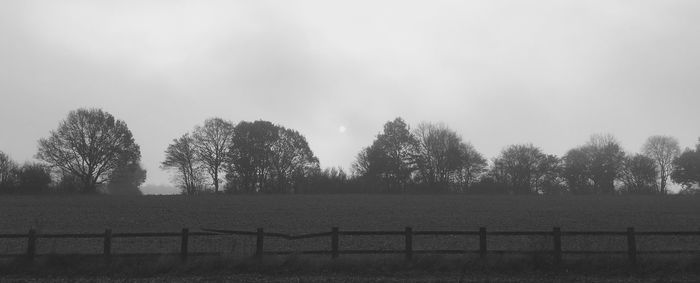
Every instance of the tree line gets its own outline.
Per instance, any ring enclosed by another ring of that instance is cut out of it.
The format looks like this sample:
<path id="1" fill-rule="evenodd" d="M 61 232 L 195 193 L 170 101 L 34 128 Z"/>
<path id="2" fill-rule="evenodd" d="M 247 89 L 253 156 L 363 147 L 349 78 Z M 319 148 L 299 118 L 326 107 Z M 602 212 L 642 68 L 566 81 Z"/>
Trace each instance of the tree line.
<path id="1" fill-rule="evenodd" d="M 413 129 L 401 118 L 386 122 L 374 141 L 358 153 L 348 174 L 341 168 L 322 168 L 302 133 L 264 120 L 232 122 L 219 118 L 211 118 L 171 142 L 166 149 L 161 168 L 171 172 L 172 180 L 182 194 L 193 195 L 212 192 L 241 193 L 406 193 L 410 192 L 537 195 L 544 194 L 669 194 L 669 181 L 681 185 L 683 194 L 695 194 L 700 188 L 700 140 L 694 149 L 681 150 L 677 140 L 669 136 L 653 136 L 648 138 L 639 153 L 627 153 L 612 135 L 594 135 L 582 145 L 569 150 L 561 157 L 545 153 L 533 144 L 516 144 L 507 146 L 493 159 L 487 160 L 467 141 L 443 123 L 422 122 Z M 36 157 L 41 162 L 29 163 L 20 166 L 0 151 L 0 193 L 80 192 L 85 193 L 140 194 L 139 187 L 146 179 L 146 172 L 140 165 L 140 150 L 126 124 L 100 109 L 79 109 L 71 112 L 47 138 L 40 138 Z"/>
<path id="2" fill-rule="evenodd" d="M 197 126 L 193 131 L 173 140 L 165 152 L 165 160 L 161 163 L 161 167 L 174 173 L 174 181 L 181 189 L 184 194 L 197 194 L 208 190 L 208 186 L 212 186 L 215 193 L 222 189 L 227 192 L 244 193 L 264 192 L 269 193 L 294 193 L 303 191 L 303 186 L 308 186 L 309 180 L 320 172 L 319 162 L 310 148 L 304 136 L 294 130 L 266 121 L 241 121 L 237 125 L 219 118 L 206 119 L 202 126 Z M 225 180 L 225 186 L 221 188 L 220 183 Z"/>
<path id="3" fill-rule="evenodd" d="M 101 193 L 132 195 L 140 195 L 139 186 L 146 180 L 146 170 L 140 166 L 140 150 L 125 122 L 116 119 L 110 114 L 99 109 L 79 109 L 70 112 L 65 120 L 60 122 L 57 129 L 50 132 L 48 137 L 38 140 L 38 150 L 35 157 L 42 162 L 28 163 L 20 166 L 0 151 L 0 193 L 48 193 L 52 192 L 71 193 Z"/>
<path id="4" fill-rule="evenodd" d="M 505 147 L 498 156 L 487 162 L 469 142 L 464 142 L 458 134 L 443 124 L 422 123 L 412 130 L 400 117 L 386 123 L 374 142 L 359 153 L 353 165 L 353 176 L 365 187 L 371 187 L 373 191 L 386 192 L 424 191 L 429 192 L 453 192 L 507 194 L 668 194 L 669 180 L 682 186 L 681 194 L 697 193 L 700 182 L 700 139 L 695 149 L 687 149 L 681 152 L 677 139 L 667 136 L 652 136 L 647 139 L 640 153 L 626 153 L 613 135 L 594 135 L 583 145 L 571 149 L 562 157 L 544 153 L 541 149 L 531 144 L 516 144 Z"/>

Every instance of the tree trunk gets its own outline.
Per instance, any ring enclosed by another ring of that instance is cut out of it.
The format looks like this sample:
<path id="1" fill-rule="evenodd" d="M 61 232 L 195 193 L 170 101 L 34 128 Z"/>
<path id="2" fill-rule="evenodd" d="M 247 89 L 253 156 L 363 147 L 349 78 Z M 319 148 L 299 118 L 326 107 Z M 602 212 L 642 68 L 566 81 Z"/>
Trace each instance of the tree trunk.
<path id="1" fill-rule="evenodd" d="M 215 169 L 214 171 L 213 178 L 215 189 L 215 193 L 218 193 L 219 191 L 219 186 L 218 173 L 218 169 Z"/>

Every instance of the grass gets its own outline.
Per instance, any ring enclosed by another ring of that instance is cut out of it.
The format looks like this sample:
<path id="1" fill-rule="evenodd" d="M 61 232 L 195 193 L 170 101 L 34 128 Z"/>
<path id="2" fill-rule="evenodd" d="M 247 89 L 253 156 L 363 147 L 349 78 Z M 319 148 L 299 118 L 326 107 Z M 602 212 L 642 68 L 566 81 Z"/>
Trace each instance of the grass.
<path id="1" fill-rule="evenodd" d="M 314 257 L 267 257 L 261 260 L 250 258 L 240 260 L 212 257 L 194 259 L 184 263 L 175 257 L 156 256 L 129 260 L 115 260 L 108 264 L 93 257 L 75 256 L 47 256 L 30 265 L 20 262 L 0 267 L 0 274 L 10 275 L 14 278 L 94 278 L 149 279 L 158 281 L 164 278 L 197 278 L 208 281 L 230 281 L 225 278 L 248 278 L 244 281 L 279 282 L 283 279 L 306 282 L 317 282 L 322 278 L 335 278 L 348 282 L 456 282 L 460 277 L 466 282 L 534 282 L 599 282 L 615 279 L 609 282 L 666 282 L 672 280 L 680 282 L 697 282 L 700 278 L 700 259 L 666 260 L 652 260 L 642 261 L 635 268 L 614 258 L 604 258 L 593 261 L 567 261 L 557 267 L 545 258 L 492 258 L 485 262 L 473 257 L 435 256 L 426 256 L 410 261 L 388 256 L 362 256 L 341 258 L 336 260 Z"/>
<path id="2" fill-rule="evenodd" d="M 261 226 L 269 231 L 296 233 L 327 231 L 334 226 L 344 229 L 402 229 L 406 226 L 412 226 L 416 229 L 477 229 L 482 226 L 492 230 L 549 230 L 554 226 L 561 226 L 563 230 L 623 230 L 630 225 L 639 230 L 692 230 L 700 228 L 700 197 L 606 196 L 588 196 L 574 197 L 426 195 L 217 195 L 192 197 L 180 196 L 111 197 L 101 196 L 0 196 L 0 211 L 2 215 L 0 233 L 12 233 L 25 232 L 32 227 L 43 232 L 101 232 L 108 227 L 116 231 L 144 232 L 151 231 L 178 231 L 185 226 L 194 230 L 200 227 L 232 229 L 254 229 Z"/>
<path id="3" fill-rule="evenodd" d="M 410 195 L 219 195 L 193 197 L 177 196 L 115 197 L 95 196 L 0 196 L 0 233 L 24 233 L 32 227 L 43 233 L 81 232 L 99 233 L 110 227 L 115 232 L 176 232 L 185 226 L 196 232 L 201 227 L 252 231 L 261 226 L 267 231 L 295 234 L 329 231 L 334 225 L 343 230 L 399 230 L 411 225 L 415 230 L 475 230 L 484 225 L 489 231 L 550 230 L 559 225 L 564 230 L 622 230 L 633 225 L 637 231 L 696 230 L 700 224 L 700 197 L 607 196 L 580 196 L 548 197 L 524 196 Z M 214 251 L 223 253 L 223 257 L 191 261 L 184 265 L 167 257 L 158 257 L 142 262 L 132 260 L 103 265 L 98 261 L 84 261 L 79 258 L 50 255 L 24 270 L 29 274 L 38 273 L 33 268 L 71 276 L 90 274 L 152 275 L 161 274 L 180 276 L 187 274 L 207 276 L 220 270 L 249 274 L 262 273 L 268 275 L 270 270 L 283 271 L 273 276 L 332 274 L 368 273 L 375 277 L 409 274 L 416 270 L 421 274 L 460 274 L 465 258 L 420 256 L 407 263 L 400 257 L 362 257 L 342 255 L 339 260 L 330 260 L 326 257 L 270 257 L 267 262 L 249 261 L 254 249 L 254 239 L 247 237 L 222 236 L 210 238 L 192 238 L 191 251 Z M 617 277 L 648 272 L 664 275 L 669 271 L 695 276 L 691 270 L 698 270 L 697 259 L 690 257 L 665 259 L 648 262 L 644 269 L 628 270 L 623 256 L 608 260 L 598 257 L 568 258 L 569 272 Z M 532 270 L 560 273 L 552 268 L 548 257 L 529 257 L 523 258 L 490 256 L 491 265 L 470 270 L 477 275 L 504 274 L 504 270 L 526 275 Z M 179 238 L 168 239 L 115 239 L 113 245 L 115 253 L 152 251 L 159 252 L 178 252 Z M 61 240 L 40 238 L 37 249 L 44 254 L 83 252 L 100 253 L 101 239 Z M 625 250 L 624 238 L 599 237 L 593 238 L 563 238 L 564 249 Z M 447 248 L 478 248 L 477 237 L 423 237 L 415 236 L 414 249 Z M 501 238 L 489 237 L 489 249 L 550 249 L 552 238 L 544 237 Z M 341 237 L 341 249 L 358 248 L 402 249 L 402 238 L 388 237 L 381 238 Z M 700 243 L 696 237 L 667 238 L 639 237 L 640 249 L 671 248 L 677 247 L 699 249 Z M 327 239 L 290 242 L 266 238 L 266 249 L 294 250 L 328 248 Z M 0 253 L 22 253 L 26 245 L 25 239 L 0 241 Z M 17 262 L 8 265 L 14 270 L 22 270 Z"/>

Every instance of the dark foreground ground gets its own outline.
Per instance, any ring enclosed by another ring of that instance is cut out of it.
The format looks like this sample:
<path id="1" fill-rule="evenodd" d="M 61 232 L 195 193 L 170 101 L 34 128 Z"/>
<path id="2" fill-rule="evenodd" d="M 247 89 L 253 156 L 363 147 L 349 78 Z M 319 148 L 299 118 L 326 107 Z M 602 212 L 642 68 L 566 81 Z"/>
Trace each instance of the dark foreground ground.
<path id="1" fill-rule="evenodd" d="M 0 196 L 0 233 L 19 233 L 34 228 L 44 232 L 101 232 L 108 227 L 116 231 L 142 232 L 155 231 L 178 231 L 185 226 L 193 229 L 201 227 L 236 229 L 252 229 L 262 227 L 269 231 L 296 233 L 328 230 L 334 226 L 343 229 L 403 229 L 406 225 L 419 229 L 477 229 L 482 226 L 492 230 L 540 230 L 560 226 L 564 230 L 622 230 L 632 225 L 638 230 L 672 230 L 700 228 L 700 197 L 606 196 L 576 196 L 554 197 L 522 196 L 418 195 L 211 195 L 194 197 L 178 196 L 111 197 L 103 196 Z"/>
<path id="2" fill-rule="evenodd" d="M 698 282 L 699 278 L 691 278 L 678 276 L 674 277 L 654 278 L 623 277 L 613 278 L 605 278 L 593 276 L 539 276 L 535 275 L 517 276 L 485 276 L 471 277 L 460 280 L 459 276 L 379 276 L 375 277 L 339 275 L 315 276 L 271 276 L 250 274 L 249 275 L 221 276 L 162 277 L 148 278 L 116 278 L 102 277 L 80 278 L 46 278 L 42 279 L 30 278 L 10 278 L 0 279 L 0 282 L 51 282 L 60 283 L 75 282 L 80 283 L 97 282 L 132 283 L 199 282 L 276 282 L 282 283 L 291 282 L 307 282 L 311 283 L 332 282 L 364 282 L 368 283 L 381 282 L 393 283 L 405 282 L 409 283 L 430 282 L 487 282 L 491 283 L 524 282 L 530 283 L 549 282 L 564 283 L 568 282 L 579 283 L 589 282 L 610 283 L 648 283 L 671 282 Z"/>
<path id="3" fill-rule="evenodd" d="M 678 261 L 642 261 L 634 268 L 609 257 L 598 261 L 569 261 L 560 266 L 555 267 L 545 260 L 536 258 L 506 259 L 496 259 L 483 266 L 479 261 L 453 258 L 421 258 L 408 262 L 392 258 L 378 259 L 374 258 L 344 259 L 335 261 L 307 258 L 288 257 L 235 263 L 209 260 L 183 264 L 162 259 L 148 262 L 117 262 L 108 267 L 97 262 L 76 264 L 76 261 L 61 262 L 59 258 L 53 258 L 46 262 L 41 260 L 32 267 L 20 267 L 10 272 L 6 269 L 0 271 L 0 282 L 700 282 L 700 259 L 685 259 Z"/>
<path id="4" fill-rule="evenodd" d="M 627 196 L 544 197 L 437 195 L 264 195 L 246 196 L 224 195 L 194 197 L 176 196 L 118 197 L 90 196 L 20 196 L 0 197 L 0 233 L 24 233 L 32 227 L 40 233 L 100 233 L 109 227 L 115 232 L 176 232 L 185 227 L 193 231 L 206 228 L 250 230 L 261 227 L 268 231 L 295 234 L 329 231 L 332 226 L 343 230 L 401 230 L 408 225 L 417 230 L 475 230 L 485 226 L 490 231 L 541 230 L 550 231 L 555 225 L 565 230 L 623 231 L 632 225 L 638 231 L 694 231 L 700 228 L 700 198 Z M 251 261 L 253 243 L 245 239 L 223 237 L 193 242 L 191 249 L 224 253 L 225 258 L 181 263 L 160 257 L 142 262 L 119 261 L 104 265 L 98 260 L 92 261 L 59 256 L 63 252 L 99 253 L 102 247 L 100 240 L 92 241 L 40 239 L 36 250 L 45 256 L 30 266 L 11 260 L 0 264 L 0 282 L 354 282 L 460 282 L 514 282 L 700 282 L 700 258 L 693 256 L 670 258 L 641 257 L 638 267 L 630 267 L 624 255 L 617 257 L 566 257 L 564 266 L 553 267 L 550 257 L 515 257 L 489 256 L 489 266 L 483 267 L 467 258 L 418 256 L 408 263 L 400 256 L 390 258 L 341 256 L 339 260 L 290 256 L 268 259 L 264 262 Z M 625 250 L 625 240 L 601 238 L 590 239 L 566 238 L 563 249 Z M 700 250 L 700 240 L 696 237 L 639 239 L 640 249 L 686 248 Z M 167 253 L 178 251 L 177 239 L 154 242 L 114 242 L 114 254 L 135 249 Z M 416 248 L 478 248 L 478 240 L 458 237 L 428 239 L 416 237 Z M 515 240 L 505 238 L 489 243 L 489 248 L 516 249 L 551 249 L 551 237 Z M 380 249 L 402 249 L 401 239 L 387 238 L 371 243 L 366 239 L 353 239 L 341 238 L 341 248 L 361 244 Z M 289 241 L 266 242 L 266 249 L 283 248 L 289 249 L 328 248 L 327 238 L 319 242 L 308 242 L 295 247 Z M 0 239 L 0 253 L 22 253 L 26 247 L 26 240 L 11 241 Z"/>

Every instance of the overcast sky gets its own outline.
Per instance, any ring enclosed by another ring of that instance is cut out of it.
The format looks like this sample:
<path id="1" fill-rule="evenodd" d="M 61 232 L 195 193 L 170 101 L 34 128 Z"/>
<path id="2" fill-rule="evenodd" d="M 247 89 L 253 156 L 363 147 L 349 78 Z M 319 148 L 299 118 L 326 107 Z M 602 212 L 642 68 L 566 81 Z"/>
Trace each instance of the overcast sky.
<path id="1" fill-rule="evenodd" d="M 0 149 L 19 162 L 32 161 L 39 138 L 46 137 L 70 111 L 82 107 L 100 107 L 127 123 L 141 147 L 143 164 L 148 171 L 147 184 L 169 184 L 169 174 L 158 168 L 168 143 L 214 115 L 232 121 L 265 119 L 302 132 L 323 165 L 348 168 L 361 148 L 370 144 L 385 122 L 401 115 L 411 126 L 423 121 L 445 122 L 490 159 L 507 145 L 531 142 L 551 154 L 561 155 L 596 133 L 612 133 L 629 152 L 638 152 L 647 136 L 658 134 L 677 136 L 683 148 L 695 145 L 700 132 L 700 0 L 505 1 L 170 1 L 56 1 L 4 0 L 0 4 Z"/>

